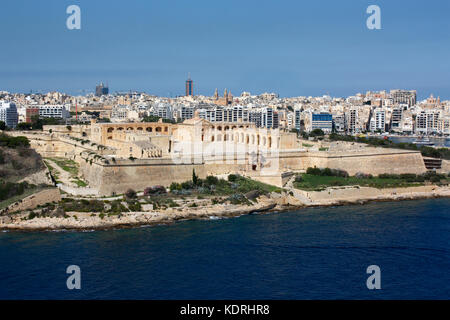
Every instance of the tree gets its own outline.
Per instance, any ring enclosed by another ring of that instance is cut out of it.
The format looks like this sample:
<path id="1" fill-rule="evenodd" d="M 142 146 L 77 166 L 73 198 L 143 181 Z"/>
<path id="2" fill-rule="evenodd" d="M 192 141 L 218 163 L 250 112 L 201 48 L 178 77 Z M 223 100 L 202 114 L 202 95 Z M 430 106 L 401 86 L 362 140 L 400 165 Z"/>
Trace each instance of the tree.
<path id="1" fill-rule="evenodd" d="M 32 125 L 31 123 L 21 122 L 22 123 L 18 123 L 16 127 L 16 130 L 30 130 L 32 129 Z"/>
<path id="2" fill-rule="evenodd" d="M 195 169 L 193 169 L 192 178 L 193 185 L 196 186 L 198 183 L 198 177 L 195 172 Z"/>
<path id="3" fill-rule="evenodd" d="M 4 121 L 0 121 L 0 130 L 5 130 L 6 128 L 6 123 Z"/>
<path id="4" fill-rule="evenodd" d="M 143 117 L 143 122 L 159 122 L 157 121 L 161 118 L 160 117 L 152 115 L 147 116 Z"/>
<path id="5" fill-rule="evenodd" d="M 317 129 L 312 130 L 310 133 L 310 135 L 311 137 L 324 136 L 325 133 L 324 132 L 322 129 L 317 128 Z"/>

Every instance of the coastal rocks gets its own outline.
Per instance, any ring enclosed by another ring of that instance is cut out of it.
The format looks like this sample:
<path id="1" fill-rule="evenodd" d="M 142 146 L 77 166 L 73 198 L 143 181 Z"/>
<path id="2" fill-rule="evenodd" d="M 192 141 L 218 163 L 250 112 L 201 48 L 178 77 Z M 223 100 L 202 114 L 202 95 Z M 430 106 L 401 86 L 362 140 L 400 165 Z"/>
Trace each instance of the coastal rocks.
<path id="1" fill-rule="evenodd" d="M 239 204 L 207 204 L 196 207 L 170 208 L 164 210 L 145 212 L 123 212 L 119 215 L 109 215 L 87 212 L 67 212 L 62 217 L 60 212 L 52 212 L 50 216 L 45 217 L 41 216 L 32 217 L 24 212 L 8 216 L 0 216 L 0 229 L 19 230 L 41 230 L 74 229 L 80 230 L 87 229 L 102 229 L 171 223 L 182 220 L 195 219 L 211 219 L 211 217 L 230 217 L 274 211 L 291 210 L 297 208 L 309 206 L 334 206 L 339 205 L 362 204 L 372 201 L 387 201 L 413 199 L 429 197 L 450 197 L 450 187 L 423 186 L 423 187 L 383 189 L 368 188 L 364 189 L 350 188 L 335 190 L 327 190 L 320 192 L 303 192 L 293 189 L 288 193 L 274 193 L 269 196 L 262 196 L 255 198 L 253 203 Z"/>
<path id="2" fill-rule="evenodd" d="M 244 194 L 245 197 L 249 200 L 253 200 L 259 197 L 260 195 L 260 194 L 259 190 L 254 190 L 250 191 Z"/>

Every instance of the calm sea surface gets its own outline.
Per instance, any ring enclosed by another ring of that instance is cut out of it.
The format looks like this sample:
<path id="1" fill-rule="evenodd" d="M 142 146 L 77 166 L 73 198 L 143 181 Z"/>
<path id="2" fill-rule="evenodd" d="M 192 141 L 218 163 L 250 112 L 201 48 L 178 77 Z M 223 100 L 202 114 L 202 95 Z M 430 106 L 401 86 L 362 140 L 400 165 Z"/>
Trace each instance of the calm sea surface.
<path id="1" fill-rule="evenodd" d="M 0 299 L 393 299 L 450 299 L 450 198 L 400 202 L 386 202 L 355 206 L 304 209 L 299 211 L 214 220 L 180 222 L 173 225 L 95 232 L 52 232 L 30 233 L 0 232 Z M 65 269 L 70 265 L 78 265 L 81 269 L 81 290 L 67 290 Z M 381 290 L 368 290 L 366 286 L 366 267 L 377 264 L 381 269 Z"/>

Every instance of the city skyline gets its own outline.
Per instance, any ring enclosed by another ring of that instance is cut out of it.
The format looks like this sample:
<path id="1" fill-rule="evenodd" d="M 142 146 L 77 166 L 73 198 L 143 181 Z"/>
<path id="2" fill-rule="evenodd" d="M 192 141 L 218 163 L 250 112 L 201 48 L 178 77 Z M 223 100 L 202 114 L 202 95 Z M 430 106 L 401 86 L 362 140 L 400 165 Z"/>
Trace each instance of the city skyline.
<path id="1" fill-rule="evenodd" d="M 168 3 L 145 3 L 129 1 L 124 11 L 123 4 L 77 1 L 81 9 L 82 23 L 81 30 L 69 30 L 64 26 L 68 15 L 64 12 L 71 1 L 41 3 L 15 2 L 6 4 L 0 21 L 4 43 L 16 43 L 0 53 L 0 89 L 12 92 L 57 91 L 73 94 L 84 94 L 102 79 L 111 83 L 111 92 L 135 90 L 162 96 L 184 95 L 185 88 L 182 84 L 190 71 L 195 82 L 195 94 L 212 95 L 216 88 L 226 88 L 235 93 L 246 91 L 254 93 L 275 92 L 282 96 L 347 96 L 360 92 L 397 88 L 417 89 L 421 100 L 432 94 L 450 100 L 450 85 L 448 77 L 450 63 L 446 57 L 450 45 L 444 40 L 449 30 L 446 14 L 450 6 L 448 2 L 435 0 L 428 4 L 412 1 L 407 4 L 377 1 L 382 13 L 382 30 L 368 30 L 366 26 L 368 0 L 349 3 L 299 3 L 284 1 L 275 5 L 267 1 L 238 3 L 232 0 L 225 8 L 200 0 L 195 7 L 179 1 Z M 179 32 L 189 27 L 189 36 Z"/>

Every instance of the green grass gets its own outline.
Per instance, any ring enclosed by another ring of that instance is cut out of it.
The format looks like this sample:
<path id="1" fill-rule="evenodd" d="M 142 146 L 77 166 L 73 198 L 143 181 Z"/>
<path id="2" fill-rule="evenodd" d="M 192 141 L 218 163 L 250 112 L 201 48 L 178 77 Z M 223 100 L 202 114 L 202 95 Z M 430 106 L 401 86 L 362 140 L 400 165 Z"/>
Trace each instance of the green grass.
<path id="1" fill-rule="evenodd" d="M 68 159 L 60 158 L 48 158 L 48 159 L 53 161 L 54 162 L 60 167 L 64 170 L 68 172 L 73 176 L 77 176 L 78 174 L 78 166 L 76 162 L 72 160 Z"/>
<path id="2" fill-rule="evenodd" d="M 385 178 L 380 178 L 376 177 L 370 178 L 342 177 L 326 176 L 322 176 L 306 174 L 301 174 L 302 180 L 301 182 L 294 182 L 294 187 L 298 189 L 309 191 L 320 191 L 324 190 L 328 187 L 339 186 L 363 186 L 372 187 L 380 189 L 385 188 L 419 186 L 424 184 L 420 182 L 409 182 L 405 179 Z"/>
<path id="3" fill-rule="evenodd" d="M 86 187 L 88 186 L 87 183 L 86 183 L 83 181 L 77 178 L 74 180 L 71 181 L 74 182 L 76 184 L 77 184 L 78 187 Z"/>
<path id="4" fill-rule="evenodd" d="M 309 148 L 314 146 L 312 144 L 302 143 L 302 146 L 306 148 Z"/>
<path id="5" fill-rule="evenodd" d="M 282 189 L 278 187 L 271 185 L 240 176 L 237 180 L 236 182 L 238 185 L 237 191 L 240 192 L 245 193 L 250 191 L 257 190 L 264 194 L 270 193 L 273 192 L 281 193 Z"/>
<path id="6" fill-rule="evenodd" d="M 327 147 L 323 147 L 319 148 L 319 151 L 327 151 L 330 149 Z"/>

